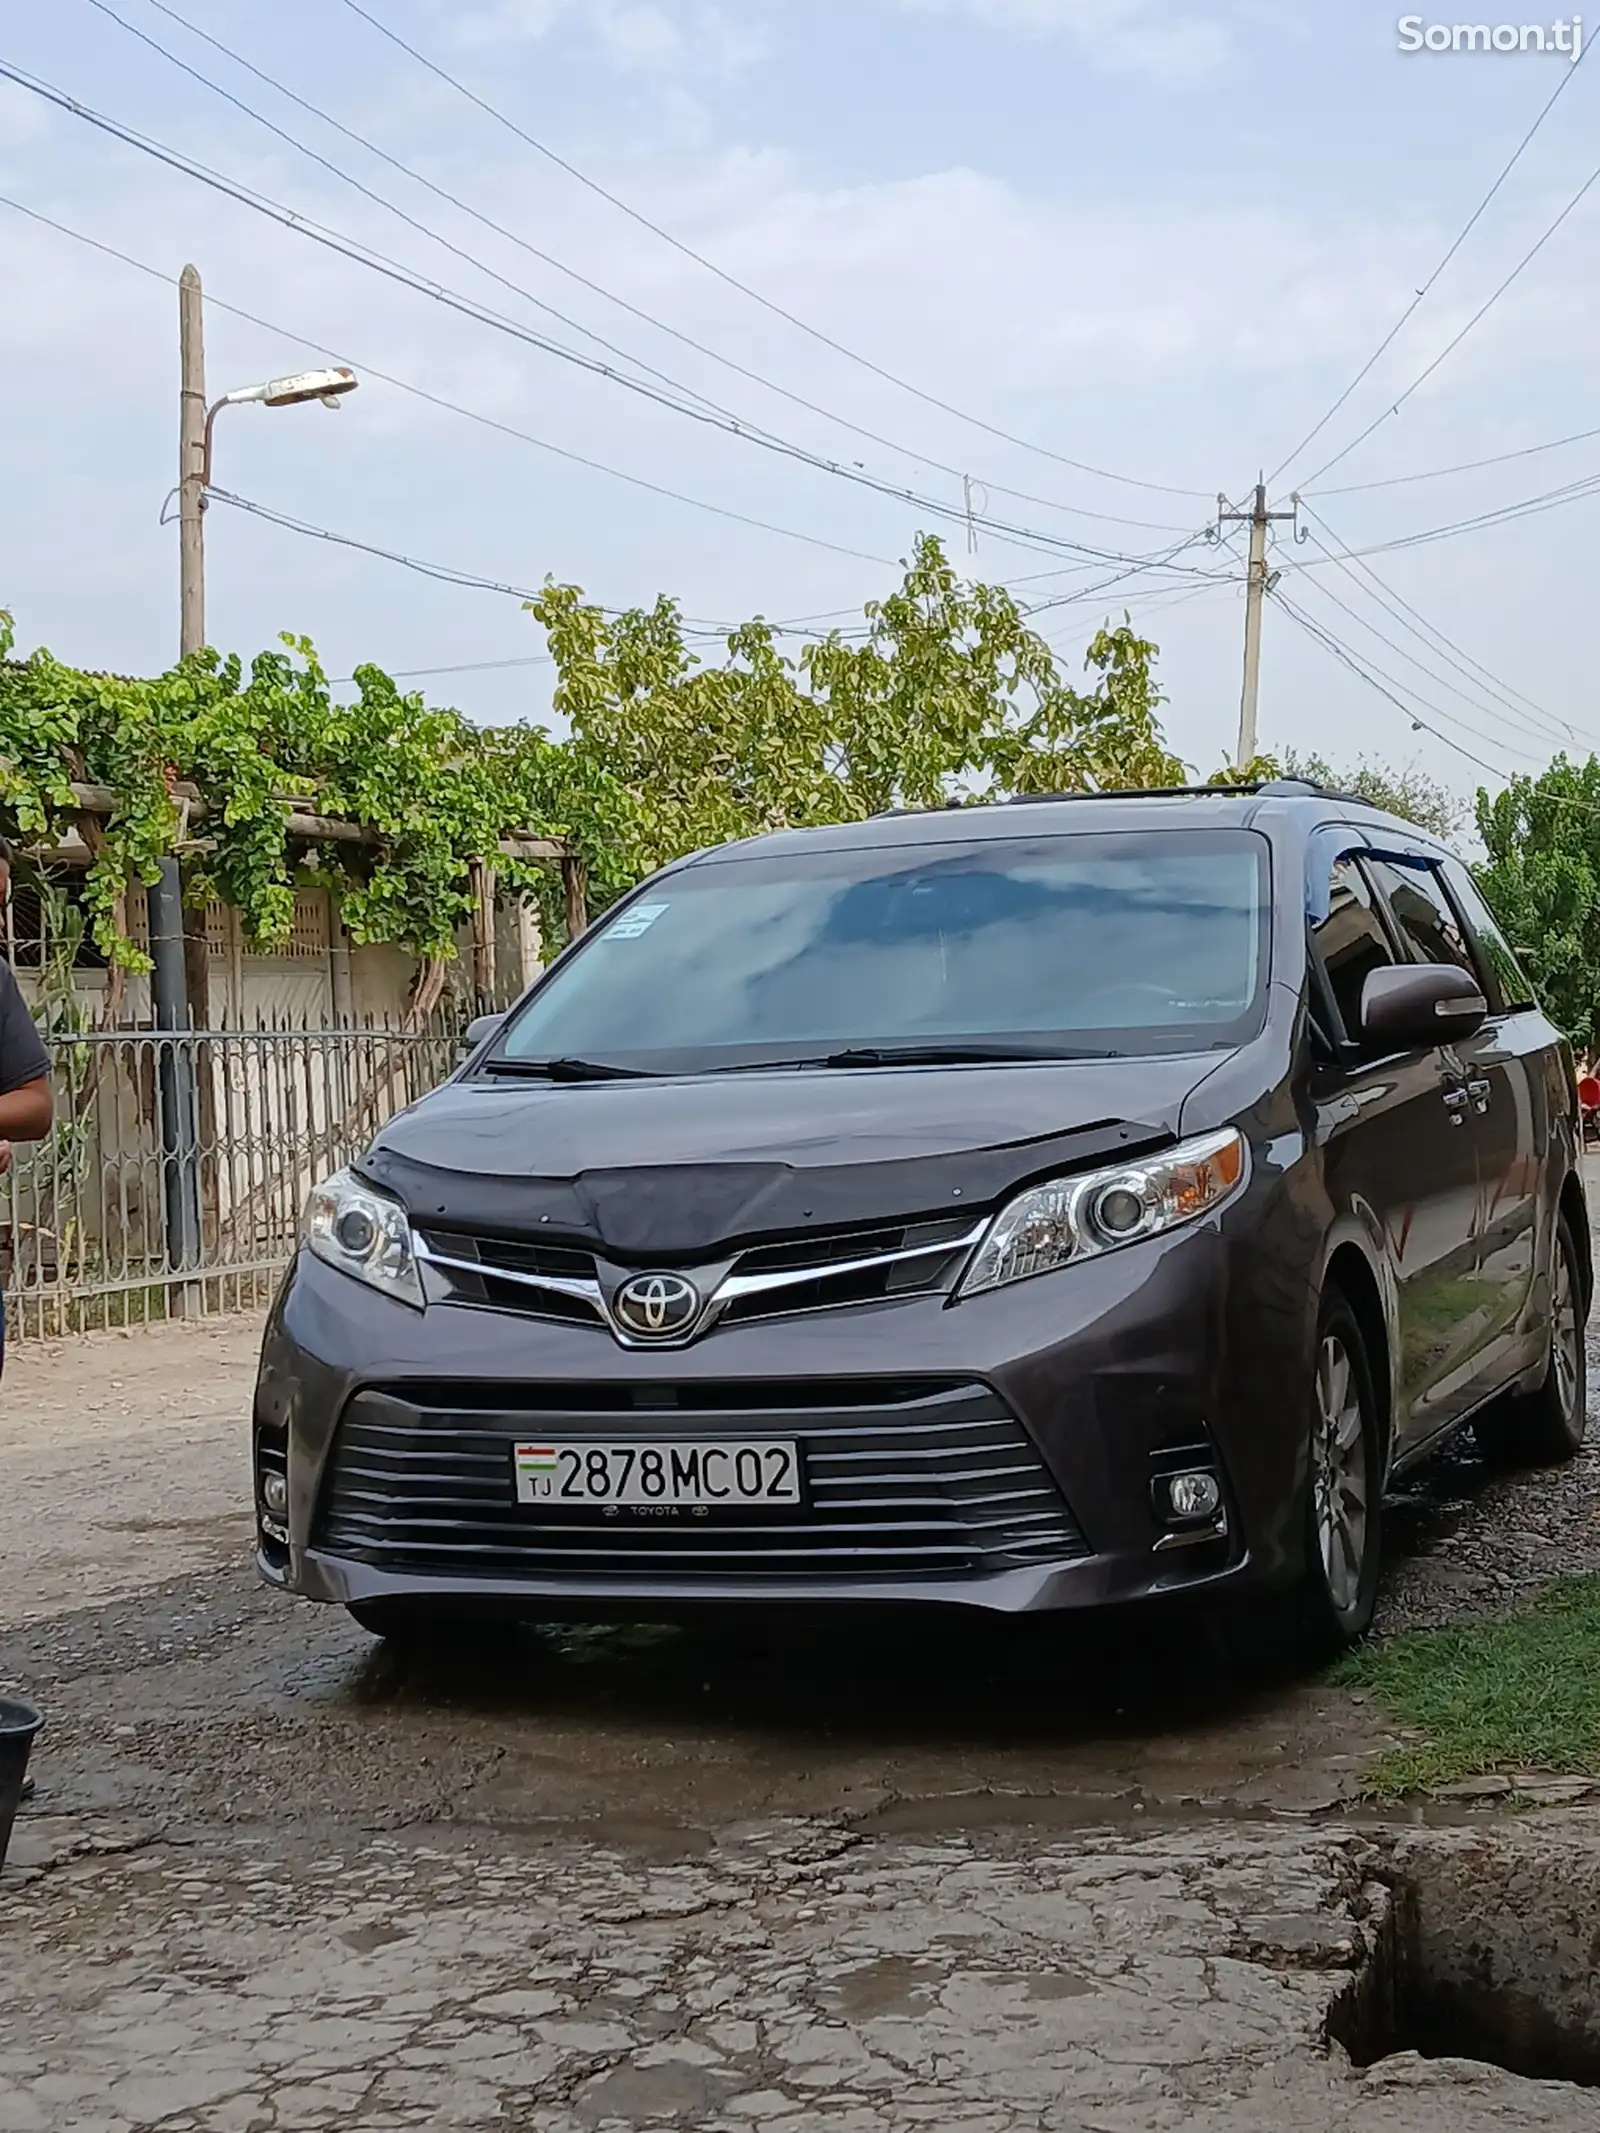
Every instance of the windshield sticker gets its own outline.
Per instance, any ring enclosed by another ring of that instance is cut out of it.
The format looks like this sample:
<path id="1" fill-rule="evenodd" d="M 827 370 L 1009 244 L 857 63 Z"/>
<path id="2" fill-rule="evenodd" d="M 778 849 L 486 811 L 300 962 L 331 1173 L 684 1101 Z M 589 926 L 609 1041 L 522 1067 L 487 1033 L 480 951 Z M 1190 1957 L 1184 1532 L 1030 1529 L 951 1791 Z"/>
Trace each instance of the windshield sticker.
<path id="1" fill-rule="evenodd" d="M 643 935 L 670 906 L 664 902 L 637 905 L 628 911 L 607 929 L 608 937 L 616 939 L 632 939 Z"/>

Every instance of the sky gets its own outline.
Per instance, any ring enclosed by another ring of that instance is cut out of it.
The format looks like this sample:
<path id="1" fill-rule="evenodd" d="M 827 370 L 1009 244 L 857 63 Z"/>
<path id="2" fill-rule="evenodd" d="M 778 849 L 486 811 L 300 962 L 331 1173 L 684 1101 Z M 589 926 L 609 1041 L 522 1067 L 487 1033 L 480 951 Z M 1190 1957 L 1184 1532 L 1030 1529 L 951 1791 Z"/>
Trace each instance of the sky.
<path id="1" fill-rule="evenodd" d="M 1158 644 L 1169 741 L 1202 774 L 1235 745 L 1244 616 L 1242 534 L 1215 521 L 1265 474 L 1274 508 L 1301 514 L 1274 524 L 1259 700 L 1261 746 L 1415 764 L 1463 794 L 1600 739 L 1591 673 L 1594 535 L 1600 527 L 1600 182 L 1600 65 L 1551 52 L 1402 51 L 1401 9 L 1363 0 L 358 0 L 14 0 L 0 11 L 0 61 L 270 204 L 267 215 L 8 81 L 0 84 L 0 595 L 22 647 L 121 672 L 159 671 L 177 654 L 176 274 L 191 261 L 204 278 L 210 395 L 337 356 L 363 377 L 340 409 L 235 407 L 218 417 L 214 482 L 267 512 L 511 589 L 451 585 L 217 500 L 206 515 L 210 641 L 248 657 L 287 631 L 311 636 L 335 678 L 370 659 L 478 719 L 544 718 L 552 679 L 539 628 L 515 595 L 555 578 L 614 608 L 672 595 L 696 625 L 852 617 L 891 586 L 918 530 L 942 531 L 962 571 L 1012 584 L 1073 675 L 1097 626 L 1126 614 Z"/>

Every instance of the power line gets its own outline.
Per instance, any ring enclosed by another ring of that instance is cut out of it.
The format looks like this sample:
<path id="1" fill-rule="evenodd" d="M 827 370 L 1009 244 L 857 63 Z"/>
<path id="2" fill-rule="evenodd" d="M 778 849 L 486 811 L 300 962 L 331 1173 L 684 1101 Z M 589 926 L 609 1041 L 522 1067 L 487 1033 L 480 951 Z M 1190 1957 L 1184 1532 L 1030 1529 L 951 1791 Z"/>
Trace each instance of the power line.
<path id="1" fill-rule="evenodd" d="M 1451 466 L 1334 488 L 1317 492 L 1323 498 L 1357 494 L 1440 479 L 1503 464 L 1552 451 L 1600 437 L 1600 428 L 1594 428 L 1543 443 Z M 1304 502 L 1306 491 L 1300 492 Z"/>
<path id="2" fill-rule="evenodd" d="M 1391 587 L 1367 563 L 1352 552 L 1327 521 L 1301 500 L 1306 513 L 1336 544 L 1341 553 L 1336 556 L 1314 533 L 1309 538 L 1355 583 L 1366 580 L 1365 590 L 1396 620 L 1411 629 L 1436 657 L 1441 657 L 1468 681 L 1481 677 L 1475 686 L 1495 699 L 1509 715 L 1531 729 L 1532 723 L 1523 714 L 1530 713 L 1555 737 L 1578 738 L 1579 730 L 1569 721 L 1562 720 L 1473 657 Z"/>
<path id="3" fill-rule="evenodd" d="M 387 668 L 383 670 L 391 680 L 426 678 L 512 669 L 520 669 L 554 665 L 553 655 L 546 653 L 495 660 L 451 664 L 406 670 Z M 357 676 L 329 677 L 329 686 L 339 687 L 355 685 Z"/>
<path id="4" fill-rule="evenodd" d="M 1600 473 L 1475 516 L 1400 536 L 1350 552 L 1354 558 L 1392 553 L 1508 523 L 1577 501 L 1600 490 Z"/>
<path id="5" fill-rule="evenodd" d="M 1324 415 L 1275 468 L 1268 481 L 1274 484 L 1287 466 L 1319 435 L 1381 359 L 1453 260 L 1500 191 L 1572 79 L 1589 50 L 1586 44 L 1583 53 L 1563 72 L 1556 88 L 1450 247 L 1390 331 Z"/>
<path id="6" fill-rule="evenodd" d="M 959 482 L 967 472 L 868 428 L 746 366 L 613 292 L 471 205 L 295 91 L 161 0 L 146 0 L 148 4 L 313 117 L 487 229 L 637 319 L 741 377 L 860 438 Z M 416 218 L 280 126 L 121 15 L 107 0 L 86 0 L 88 4 L 175 67 L 412 229 L 623 361 L 737 422 L 731 410 L 594 332 Z M 1145 530 L 1185 532 L 1185 527 L 1128 518 L 1015 489 L 985 477 L 984 488 L 1045 509 Z"/>
<path id="7" fill-rule="evenodd" d="M 383 560 L 444 583 L 513 598 L 528 606 L 540 596 L 536 590 L 407 554 L 315 524 L 236 493 L 212 485 L 206 492 L 207 498 L 239 510 L 285 530 Z M 684 635 L 717 638 L 733 635 L 738 625 L 705 622 L 696 627 L 685 617 Z M 1076 604 L 1121 581 L 1113 577 L 1077 596 L 1074 603 L 1047 602 L 1042 605 Z M 798 636 L 806 633 L 782 623 L 767 625 L 775 636 Z M 469 670 L 440 668 L 415 673 Z M 1024 618 L 1030 621 L 1037 610 L 1024 610 Z M 605 609 L 614 620 L 623 610 Z M 490 665 L 525 663 L 511 661 L 484 663 Z M 1209 585 L 1185 589 L 1210 590 Z"/>
<path id="8" fill-rule="evenodd" d="M 86 106 L 62 90 L 2 60 L 0 75 L 161 163 L 331 251 L 467 317 L 560 358 L 714 430 L 927 513 L 948 523 L 980 526 L 1005 544 L 1040 553 L 1074 553 L 1124 565 L 1139 559 L 947 504 L 810 451 L 773 433 L 673 398 L 640 378 L 634 378 L 423 277 L 399 263 Z"/>
<path id="9" fill-rule="evenodd" d="M 1279 588 L 1272 596 L 1276 602 L 1304 632 L 1372 689 L 1401 711 L 1416 728 L 1427 732 L 1442 744 L 1497 779 L 1509 781 L 1513 774 L 1472 753 L 1420 717 L 1409 704 L 1369 673 L 1357 657 L 1330 632 L 1307 616 Z"/>
<path id="10" fill-rule="evenodd" d="M 526 607 L 540 597 L 540 590 L 499 581 L 447 565 L 421 559 L 321 527 L 213 485 L 206 490 L 207 502 L 218 502 L 298 534 L 396 564 L 421 575 L 459 587 L 481 590 L 513 598 Z"/>
<path id="11" fill-rule="evenodd" d="M 333 361 L 344 362 L 366 376 L 428 404 L 545 452 L 668 500 L 741 524 L 856 560 L 893 568 L 893 559 L 861 551 L 779 523 L 766 521 L 675 489 L 592 458 L 449 399 L 382 370 L 347 351 L 332 348 L 208 293 L 205 299 L 207 306 Z M 3 193 L 0 204 L 172 288 L 177 286 L 177 278 L 109 244 L 93 238 Z"/>
<path id="12" fill-rule="evenodd" d="M 125 19 L 105 0 L 87 0 L 87 4 L 195 81 L 305 157 L 416 232 L 585 338 L 677 392 L 701 400 L 724 415 L 730 411 L 600 336 L 416 218 L 177 55 L 159 41 Z M 243 66 L 250 64 L 209 35 L 183 24 Z M 332 126 L 338 123 L 307 103 L 305 108 Z M 165 7 L 161 10 L 180 22 L 184 19 Z M 287 96 L 294 94 L 277 83 L 270 83 Z M 373 153 L 382 153 L 367 142 L 360 143 Z M 149 0 L 152 5 L 161 6 L 161 0 Z"/>
<path id="13" fill-rule="evenodd" d="M 1375 679 L 1340 640 L 1307 617 L 1279 591 L 1273 597 L 1304 631 L 1366 684 L 1398 708 L 1416 728 L 1427 732 L 1444 746 L 1490 775 L 1509 784 L 1523 779 L 1526 774 L 1510 772 L 1487 761 L 1440 732 L 1417 715 L 1410 706 Z M 1600 814 L 1600 804 L 1547 790 L 1538 796 L 1545 802 L 1590 814 Z"/>
<path id="14" fill-rule="evenodd" d="M 1401 688 L 1408 689 L 1413 699 L 1447 722 L 1459 726 L 1461 730 L 1486 743 L 1503 747 L 1529 761 L 1544 760 L 1540 754 L 1485 732 L 1416 691 L 1414 687 L 1389 673 L 1375 662 L 1370 662 L 1373 673 Z M 1323 584 L 1319 583 L 1315 589 L 1389 649 L 1424 673 L 1430 681 L 1460 694 L 1452 685 L 1413 657 Z M 1470 708 L 1481 710 L 1485 707 L 1463 696 Z"/>
<path id="15" fill-rule="evenodd" d="M 1209 501 L 1207 494 L 1120 474 L 1082 462 L 1016 435 L 921 388 L 827 334 L 723 268 L 594 179 L 529 132 L 354 0 L 343 3 L 378 33 L 524 143 L 597 196 L 729 286 L 816 341 L 919 400 L 1002 441 L 1083 473 L 1152 492 Z"/>
<path id="16" fill-rule="evenodd" d="M 1599 164 L 1479 308 L 1414 380 L 1367 427 L 1309 477 L 1308 487 L 1350 455 L 1392 415 L 1396 413 L 1464 341 L 1569 218 L 1600 179 Z"/>

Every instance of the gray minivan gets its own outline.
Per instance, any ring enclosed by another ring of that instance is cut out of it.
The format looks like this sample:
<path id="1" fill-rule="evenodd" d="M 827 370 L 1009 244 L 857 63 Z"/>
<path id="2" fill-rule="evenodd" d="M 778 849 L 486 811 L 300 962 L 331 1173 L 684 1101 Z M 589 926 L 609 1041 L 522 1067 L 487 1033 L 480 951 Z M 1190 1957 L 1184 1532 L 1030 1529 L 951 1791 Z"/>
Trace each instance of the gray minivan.
<path id="1" fill-rule="evenodd" d="M 1584 1328 L 1592 1286 L 1573 1063 L 1462 864 L 1430 837 L 1357 801 L 1287 780 L 1262 786 L 975 805 L 762 837 L 670 865 L 611 909 L 491 1025 L 451 1081 L 390 1122 L 357 1161 L 318 1187 L 265 1338 L 253 1430 L 261 1572 L 387 1633 L 464 1611 L 577 1619 L 800 1603 L 1041 1611 L 1170 1599 L 1289 1604 L 1309 1649 L 1336 1650 L 1372 1618 L 1386 1483 L 1468 1422 L 1506 1460 L 1570 1458 L 1585 1430 Z"/>

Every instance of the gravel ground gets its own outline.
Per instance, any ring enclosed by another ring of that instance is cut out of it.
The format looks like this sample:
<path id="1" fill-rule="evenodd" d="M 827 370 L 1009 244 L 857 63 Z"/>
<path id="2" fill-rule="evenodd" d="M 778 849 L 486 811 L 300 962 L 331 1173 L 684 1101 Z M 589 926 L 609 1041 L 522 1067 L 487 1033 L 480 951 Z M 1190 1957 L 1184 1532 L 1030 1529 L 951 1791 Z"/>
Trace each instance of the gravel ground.
<path id="1" fill-rule="evenodd" d="M 1387 1509 L 1387 1571 L 1379 1603 L 1378 1633 L 1453 1625 L 1489 1617 L 1528 1602 L 1556 1577 L 1600 1573 L 1600 1316 L 1588 1339 L 1590 1435 L 1577 1460 L 1565 1467 L 1509 1475 L 1478 1458 L 1470 1434 L 1439 1455 L 1395 1493 Z"/>
<path id="2" fill-rule="evenodd" d="M 1201 1650 L 1100 1632 L 1007 1653 L 943 1624 L 937 1636 L 769 1638 L 740 1623 L 706 1634 L 524 1632 L 432 1658 L 375 1645 L 342 1614 L 264 1591 L 250 1565 L 246 1425 L 258 1327 L 230 1321 L 19 1350 L 0 1407 L 0 1682 L 24 1682 L 50 1714 L 0 1900 L 0 2133 L 391 2133 L 440 2126 L 567 2133 L 922 2133 L 1264 2133 L 1290 2123 L 1308 2133 L 1575 2133 L 1595 2122 L 1585 2091 L 1403 2051 L 1362 2072 L 1328 2044 L 1327 2017 L 1374 1946 L 1399 1838 L 1347 1814 L 1371 1753 L 1392 1743 L 1365 1700 L 1317 1682 L 1227 1679 Z M 1508 1479 L 1461 1451 L 1435 1462 L 1395 1506 L 1382 1620 L 1386 1629 L 1496 1612 L 1562 1573 L 1600 1568 L 1600 1439 L 1572 1469 Z M 1562 1817 L 1443 1812 L 1516 1844 Z M 1580 1811 L 1573 1842 L 1600 1847 Z"/>

